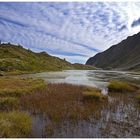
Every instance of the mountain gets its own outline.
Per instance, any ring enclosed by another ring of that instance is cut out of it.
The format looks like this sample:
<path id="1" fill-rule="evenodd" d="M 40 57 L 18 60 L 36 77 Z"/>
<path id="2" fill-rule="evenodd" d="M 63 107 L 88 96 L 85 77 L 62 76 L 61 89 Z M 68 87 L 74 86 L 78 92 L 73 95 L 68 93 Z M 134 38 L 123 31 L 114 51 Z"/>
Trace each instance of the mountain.
<path id="1" fill-rule="evenodd" d="M 9 43 L 7 44 L 0 44 L 0 70 L 1 74 L 3 72 L 14 74 L 38 72 L 47 71 L 56 71 L 68 69 L 78 69 L 78 66 L 70 63 L 65 60 L 50 55 L 45 52 L 36 53 L 28 49 L 28 50 L 24 48 L 20 45 L 14 45 Z M 93 69 L 93 67 L 89 66 L 81 65 L 80 69 Z"/>
<path id="2" fill-rule="evenodd" d="M 87 60 L 86 65 L 91 65 L 95 66 L 99 68 L 106 69 L 126 70 L 129 70 L 140 71 L 140 31 L 139 33 L 132 36 L 130 36 L 126 39 L 122 41 L 116 45 L 111 46 L 110 48 L 103 52 L 99 53 L 92 57 Z"/>

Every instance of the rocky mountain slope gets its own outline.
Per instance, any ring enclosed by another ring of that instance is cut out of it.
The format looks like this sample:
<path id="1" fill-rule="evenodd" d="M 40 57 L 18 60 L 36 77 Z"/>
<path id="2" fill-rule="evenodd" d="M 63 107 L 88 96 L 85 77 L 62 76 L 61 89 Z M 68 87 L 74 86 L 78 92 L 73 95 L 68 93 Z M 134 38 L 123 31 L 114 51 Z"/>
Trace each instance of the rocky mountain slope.
<path id="1" fill-rule="evenodd" d="M 86 65 L 91 65 L 95 66 L 99 68 L 105 69 L 109 69 L 126 70 L 131 70 L 140 71 L 140 33 L 139 33 L 132 36 L 130 36 L 126 39 L 122 41 L 118 44 L 111 46 L 110 48 L 103 52 L 99 53 L 92 57 L 87 60 Z"/>

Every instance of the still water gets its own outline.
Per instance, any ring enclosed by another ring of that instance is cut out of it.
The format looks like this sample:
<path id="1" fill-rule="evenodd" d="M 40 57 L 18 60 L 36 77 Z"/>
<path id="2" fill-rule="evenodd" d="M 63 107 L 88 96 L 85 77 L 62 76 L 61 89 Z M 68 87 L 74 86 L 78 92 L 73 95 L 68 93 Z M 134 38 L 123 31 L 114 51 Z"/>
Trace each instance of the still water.
<path id="1" fill-rule="evenodd" d="M 115 79 L 127 80 L 132 81 L 138 83 L 140 82 L 140 73 L 128 72 L 120 71 L 116 71 L 98 70 L 63 70 L 65 71 L 53 72 L 46 72 L 33 74 L 25 75 L 28 77 L 35 77 L 44 79 L 46 82 L 51 83 L 67 83 L 80 85 L 84 85 L 94 87 L 101 89 L 102 93 L 105 94 L 107 93 L 107 86 L 110 80 Z"/>
<path id="2" fill-rule="evenodd" d="M 108 102 L 100 102 L 102 103 L 97 102 L 97 109 L 94 110 L 89 120 L 80 120 L 76 123 L 68 120 L 63 121 L 60 123 L 55 124 L 53 129 L 53 133 L 50 137 L 47 131 L 46 133 L 46 128 L 50 123 L 48 117 L 43 114 L 34 115 L 34 112 L 32 115 L 33 120 L 33 124 L 32 137 L 43 137 L 70 138 L 75 137 L 82 138 L 109 138 L 118 138 L 116 137 L 123 138 L 140 138 L 140 109 L 138 103 L 135 98 L 133 93 L 126 93 L 124 94 L 120 93 L 116 94 L 110 93 L 108 96 Z M 45 72 L 41 73 L 31 74 L 24 75 L 24 77 L 35 77 L 44 79 L 47 83 L 68 83 L 96 87 L 102 90 L 102 93 L 107 93 L 107 86 L 110 80 L 114 79 L 118 79 L 125 80 L 135 83 L 140 84 L 140 74 L 136 73 L 120 71 L 113 71 L 93 70 L 67 70 L 59 72 Z"/>

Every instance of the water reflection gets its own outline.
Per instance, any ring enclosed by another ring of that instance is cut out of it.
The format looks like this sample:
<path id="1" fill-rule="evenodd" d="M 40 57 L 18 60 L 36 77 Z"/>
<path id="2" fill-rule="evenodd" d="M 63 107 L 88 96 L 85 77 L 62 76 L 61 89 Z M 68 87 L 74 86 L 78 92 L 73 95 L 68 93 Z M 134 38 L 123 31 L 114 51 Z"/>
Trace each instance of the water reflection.
<path id="1" fill-rule="evenodd" d="M 33 74 L 23 75 L 29 77 L 34 77 L 43 78 L 46 82 L 51 83 L 68 83 L 72 84 L 83 85 L 95 87 L 101 89 L 101 90 L 103 94 L 107 94 L 108 90 L 107 88 L 108 84 L 108 81 L 114 79 L 120 79 L 132 81 L 136 82 L 140 82 L 140 73 L 136 73 L 120 71 L 116 71 L 98 70 L 64 70 L 66 71 L 52 72 L 46 72 Z"/>
<path id="2" fill-rule="evenodd" d="M 33 127 L 36 127 L 33 130 L 33 137 L 85 137 L 90 137 L 94 138 L 98 137 L 102 138 L 111 137 L 124 137 L 122 138 L 129 137 L 140 137 L 140 109 L 136 100 L 133 93 L 124 93 L 126 94 L 118 93 L 108 93 L 108 102 L 98 102 L 90 107 L 94 107 L 91 116 L 89 120 L 79 120 L 75 123 L 70 121 L 72 120 L 67 120 L 57 124 L 53 123 L 53 130 L 49 125 L 51 123 L 47 116 L 40 117 L 36 115 L 35 117 Z M 35 77 L 42 78 L 50 83 L 67 83 L 84 85 L 96 87 L 101 89 L 103 94 L 107 94 L 108 92 L 107 86 L 109 81 L 113 79 L 119 79 L 131 81 L 138 83 L 140 83 L 140 74 L 136 73 L 113 71 L 89 70 L 84 71 L 78 70 L 67 70 L 69 71 L 55 72 L 48 72 L 26 75 L 23 76 L 31 77 Z M 50 136 L 47 127 L 49 126 L 49 130 L 53 131 L 52 136 Z M 40 133 L 36 133 L 37 129 L 39 129 L 38 132 Z"/>

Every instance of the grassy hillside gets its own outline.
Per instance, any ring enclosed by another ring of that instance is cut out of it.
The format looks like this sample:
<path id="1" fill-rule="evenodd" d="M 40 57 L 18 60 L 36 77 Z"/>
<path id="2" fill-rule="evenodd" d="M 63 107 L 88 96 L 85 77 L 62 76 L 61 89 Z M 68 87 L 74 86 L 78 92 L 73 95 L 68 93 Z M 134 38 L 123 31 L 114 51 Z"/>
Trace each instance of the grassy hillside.
<path id="1" fill-rule="evenodd" d="M 33 52 L 30 50 L 28 50 L 19 45 L 5 44 L 1 44 L 0 47 L 0 70 L 2 74 L 4 72 L 13 74 L 22 73 L 40 72 L 43 71 L 54 71 L 68 69 L 78 69 L 80 68 L 76 66 L 78 65 L 74 65 L 68 62 L 57 57 L 51 56 L 45 52 L 37 53 Z M 81 64 L 80 69 L 91 69 L 91 67 L 85 67 L 85 65 L 82 65 Z M 93 70 L 93 67 L 92 68 Z"/>

